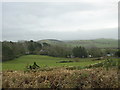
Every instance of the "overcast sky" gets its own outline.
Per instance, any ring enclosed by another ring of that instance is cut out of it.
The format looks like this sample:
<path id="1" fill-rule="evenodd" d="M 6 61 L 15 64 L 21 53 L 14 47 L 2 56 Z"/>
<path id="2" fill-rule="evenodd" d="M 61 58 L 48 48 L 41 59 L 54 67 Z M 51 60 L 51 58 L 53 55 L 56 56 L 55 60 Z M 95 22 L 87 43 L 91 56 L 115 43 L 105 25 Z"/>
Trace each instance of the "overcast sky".
<path id="1" fill-rule="evenodd" d="M 106 38 L 112 38 L 117 39 L 118 37 L 118 4 L 117 0 L 82 0 L 79 2 L 30 2 L 6 2 L 2 3 L 2 21 L 3 29 L 2 27 L 3 35 L 3 40 L 10 40 L 14 41 L 21 40 L 32 40 L 51 39 L 66 40 L 87 39 Z M 1 3 L 0 6 L 1 8 Z"/>

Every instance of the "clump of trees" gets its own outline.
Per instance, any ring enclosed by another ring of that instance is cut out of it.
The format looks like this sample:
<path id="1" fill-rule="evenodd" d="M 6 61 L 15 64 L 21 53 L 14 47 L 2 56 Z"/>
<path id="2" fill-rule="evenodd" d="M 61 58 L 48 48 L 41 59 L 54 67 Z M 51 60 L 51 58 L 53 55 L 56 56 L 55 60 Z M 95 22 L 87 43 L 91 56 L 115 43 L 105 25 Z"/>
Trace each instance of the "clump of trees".
<path id="1" fill-rule="evenodd" d="M 88 55 L 87 50 L 83 47 L 79 46 L 81 47 L 77 47 L 73 48 L 73 54 L 75 57 L 84 58 L 88 57 Z"/>
<path id="2" fill-rule="evenodd" d="M 29 41 L 19 42 L 3 41 L 2 44 L 2 60 L 4 61 L 13 59 L 18 57 L 22 55 L 28 54 L 41 55 L 46 55 L 56 57 L 66 57 L 64 58 L 69 57 L 69 58 L 71 57 L 86 58 L 90 55 L 93 57 L 99 57 L 107 55 L 105 54 L 110 54 L 110 53 L 114 54 L 114 52 L 116 56 L 120 57 L 120 50 L 116 52 L 116 50 L 109 49 L 105 49 L 103 50 L 100 48 L 95 47 L 89 48 L 87 48 L 79 46 L 74 47 L 74 48 L 66 46 L 67 45 L 51 45 L 45 42 L 39 43 L 32 40 Z"/>
<path id="3" fill-rule="evenodd" d="M 39 54 L 39 52 L 42 47 L 43 46 L 39 43 L 35 42 L 32 40 L 31 41 L 19 42 L 6 41 L 2 42 L 2 61 L 5 61 L 13 59 L 18 57 L 22 55 L 29 54 Z"/>
<path id="4" fill-rule="evenodd" d="M 67 57 L 67 56 L 72 54 L 72 49 L 64 46 L 56 45 L 50 45 L 52 46 L 47 46 L 43 47 L 41 54 L 44 55 L 46 55 L 56 57 Z"/>
<path id="5" fill-rule="evenodd" d="M 25 54 L 25 50 L 23 45 L 21 44 L 23 43 L 10 42 L 12 41 L 9 42 L 6 41 L 2 42 L 2 60 L 4 61 L 13 59 L 22 55 Z"/>
<path id="6" fill-rule="evenodd" d="M 116 56 L 120 57 L 120 48 L 115 54 Z"/>
<path id="7" fill-rule="evenodd" d="M 91 47 L 93 48 L 88 49 L 89 55 L 91 55 L 93 57 L 99 57 L 103 56 L 103 53 L 101 49 L 96 47 Z"/>
<path id="8" fill-rule="evenodd" d="M 39 52 L 42 48 L 42 45 L 39 43 L 35 42 L 32 40 L 25 42 L 28 50 L 29 54 L 39 54 Z"/>

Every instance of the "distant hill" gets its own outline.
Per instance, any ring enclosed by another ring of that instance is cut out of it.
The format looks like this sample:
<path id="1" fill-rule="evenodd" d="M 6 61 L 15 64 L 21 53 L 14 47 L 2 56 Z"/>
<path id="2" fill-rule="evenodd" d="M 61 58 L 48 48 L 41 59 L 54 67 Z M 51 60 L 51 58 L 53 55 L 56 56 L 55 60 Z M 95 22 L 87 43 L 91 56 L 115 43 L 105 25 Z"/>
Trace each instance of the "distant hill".
<path id="1" fill-rule="evenodd" d="M 117 48 L 118 46 L 118 40 L 114 39 L 106 39 L 102 38 L 100 39 L 86 40 L 66 40 L 62 41 L 54 39 L 50 39 L 40 40 L 37 42 L 41 43 L 45 42 L 53 45 L 66 45 L 72 47 L 79 46 L 83 46 L 87 48 L 92 47 L 107 48 Z"/>
<path id="2" fill-rule="evenodd" d="M 36 42 L 43 43 L 45 43 L 43 42 L 53 45 L 64 45 L 65 43 L 66 42 L 54 39 L 43 39 L 45 40 L 40 40 Z"/>
<path id="3" fill-rule="evenodd" d="M 62 41 L 55 39 L 43 39 L 45 40 L 40 40 L 40 42 L 62 42 Z"/>
<path id="4" fill-rule="evenodd" d="M 89 47 L 93 47 L 106 48 L 117 48 L 118 46 L 118 40 L 112 39 L 95 39 L 93 40 L 73 40 L 67 41 L 68 44 L 74 47 L 75 46 L 83 46 L 89 48 Z"/>

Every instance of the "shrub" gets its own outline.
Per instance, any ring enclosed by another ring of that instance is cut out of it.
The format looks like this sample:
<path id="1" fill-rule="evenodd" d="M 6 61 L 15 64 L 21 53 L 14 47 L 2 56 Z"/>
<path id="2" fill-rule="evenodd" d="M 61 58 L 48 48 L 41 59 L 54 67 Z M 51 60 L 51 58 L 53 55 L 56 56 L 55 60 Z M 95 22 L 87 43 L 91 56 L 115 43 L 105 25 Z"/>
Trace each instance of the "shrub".
<path id="1" fill-rule="evenodd" d="M 40 68 L 36 63 L 35 61 L 33 65 L 27 65 L 25 69 L 25 71 L 35 70 L 33 71 L 35 71 Z"/>

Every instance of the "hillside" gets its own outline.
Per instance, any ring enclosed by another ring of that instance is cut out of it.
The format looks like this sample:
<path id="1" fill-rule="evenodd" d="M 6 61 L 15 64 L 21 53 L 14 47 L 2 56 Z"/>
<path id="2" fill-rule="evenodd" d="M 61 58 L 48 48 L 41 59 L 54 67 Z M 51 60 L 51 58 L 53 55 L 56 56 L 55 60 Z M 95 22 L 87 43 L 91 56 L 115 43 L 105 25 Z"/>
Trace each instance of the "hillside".
<path id="1" fill-rule="evenodd" d="M 47 43 L 53 45 L 66 45 L 66 42 L 60 40 L 52 39 L 42 39 L 44 40 L 40 40 L 36 42 L 43 43 Z"/>
<path id="2" fill-rule="evenodd" d="M 83 46 L 87 48 L 92 47 L 107 48 L 117 48 L 118 46 L 118 40 L 114 39 L 107 39 L 101 38 L 103 39 L 99 39 L 87 40 L 66 40 L 62 41 L 54 39 L 48 39 L 37 41 L 40 43 L 46 42 L 47 43 L 54 45 L 66 45 L 72 47 L 79 46 Z"/>
<path id="3" fill-rule="evenodd" d="M 83 59 L 76 59 L 67 58 L 53 57 L 48 56 L 36 55 L 24 55 L 26 56 L 22 56 L 13 60 L 4 62 L 2 64 L 2 69 L 5 70 L 25 70 L 25 67 L 30 64 L 32 65 L 35 61 L 40 67 L 56 67 L 71 66 L 85 66 L 96 63 L 100 62 L 102 61 L 93 61 L 92 57 L 90 60 L 89 58 Z M 73 61 L 75 62 L 63 63 L 58 63 L 61 61 Z M 78 61 L 76 62 L 75 60 L 76 60 Z"/>

